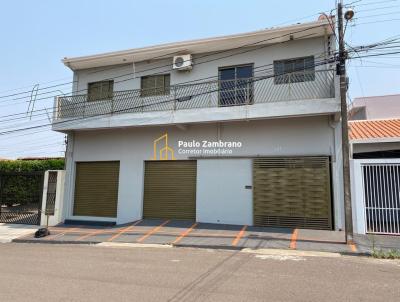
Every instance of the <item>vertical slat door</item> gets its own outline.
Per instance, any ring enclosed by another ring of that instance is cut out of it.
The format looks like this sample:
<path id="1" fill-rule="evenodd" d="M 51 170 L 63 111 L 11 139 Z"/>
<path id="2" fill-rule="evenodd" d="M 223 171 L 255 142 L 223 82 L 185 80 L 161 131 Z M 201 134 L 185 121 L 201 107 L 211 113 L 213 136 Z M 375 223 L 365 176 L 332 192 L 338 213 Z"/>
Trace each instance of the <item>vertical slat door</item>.
<path id="1" fill-rule="evenodd" d="M 146 218 L 195 220 L 196 214 L 196 183 L 197 161 L 175 160 L 170 161 L 149 161 L 145 162 L 144 192 L 143 209 L 143 217 Z"/>
<path id="2" fill-rule="evenodd" d="M 365 210 L 366 230 L 367 233 L 381 234 L 400 235 L 400 164 L 396 163 L 371 163 L 371 164 L 362 164 L 363 186 L 363 194 Z"/>
<path id="3" fill-rule="evenodd" d="M 322 229 L 332 229 L 332 216 L 329 157 L 270 157 L 268 158 L 256 158 L 253 162 L 253 183 L 254 187 L 253 196 L 253 218 L 255 226 L 261 226 Z"/>

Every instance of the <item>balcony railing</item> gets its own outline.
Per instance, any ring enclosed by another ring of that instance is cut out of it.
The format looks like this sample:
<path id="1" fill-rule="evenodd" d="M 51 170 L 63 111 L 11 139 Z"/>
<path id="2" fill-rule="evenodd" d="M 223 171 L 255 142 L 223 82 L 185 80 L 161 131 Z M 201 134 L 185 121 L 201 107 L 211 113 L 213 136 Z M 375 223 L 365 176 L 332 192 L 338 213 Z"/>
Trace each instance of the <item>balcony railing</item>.
<path id="1" fill-rule="evenodd" d="M 55 120 L 61 119 L 80 118 L 103 115 L 125 113 L 137 113 L 153 111 L 167 111 L 188 109 L 235 106 L 298 100 L 329 98 L 334 97 L 334 70 L 319 70 L 315 71 L 298 72 L 276 76 L 267 76 L 225 81 L 211 81 L 179 85 L 172 85 L 169 90 L 169 94 L 147 96 L 140 90 L 114 91 L 111 98 L 98 100 L 89 100 L 87 95 L 79 95 L 58 97 L 56 101 Z"/>

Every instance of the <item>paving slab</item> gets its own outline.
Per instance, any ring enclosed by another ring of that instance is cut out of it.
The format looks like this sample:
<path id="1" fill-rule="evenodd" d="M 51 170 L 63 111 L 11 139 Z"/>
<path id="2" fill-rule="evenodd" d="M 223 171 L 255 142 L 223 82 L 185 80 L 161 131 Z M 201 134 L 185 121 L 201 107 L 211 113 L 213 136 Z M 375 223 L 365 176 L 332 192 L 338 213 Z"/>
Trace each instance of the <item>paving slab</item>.
<path id="1" fill-rule="evenodd" d="M 298 240 L 305 240 L 323 242 L 343 243 L 347 242 L 345 240 L 345 233 L 342 231 L 336 231 L 320 230 L 302 229 L 298 229 L 298 234 L 297 236 Z"/>

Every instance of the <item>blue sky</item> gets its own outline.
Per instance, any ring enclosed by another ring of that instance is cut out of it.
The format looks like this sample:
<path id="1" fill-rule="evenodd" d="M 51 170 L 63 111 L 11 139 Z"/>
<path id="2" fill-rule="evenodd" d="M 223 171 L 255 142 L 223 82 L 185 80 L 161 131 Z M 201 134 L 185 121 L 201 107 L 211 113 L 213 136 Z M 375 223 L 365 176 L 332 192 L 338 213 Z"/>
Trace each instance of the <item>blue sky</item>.
<path id="1" fill-rule="evenodd" d="M 42 124 L 48 122 L 45 115 L 30 119 L 23 114 L 19 115 L 19 120 L 6 121 L 5 115 L 27 112 L 29 98 L 14 100 L 22 96 L 1 98 L 6 95 L 31 90 L 35 83 L 44 83 L 41 87 L 72 81 L 72 72 L 59 61 L 66 56 L 78 56 L 169 42 L 250 31 L 278 25 L 315 20 L 321 11 L 327 12 L 334 8 L 335 0 L 294 1 L 282 0 L 257 1 L 209 0 L 194 1 L 166 0 L 129 1 L 123 0 L 107 1 L 103 0 L 89 1 L 82 0 L 54 1 L 47 0 L 37 1 L 20 1 L 16 0 L 2 3 L 0 23 L 1 42 L 0 55 L 2 59 L 0 64 L 0 132 L 15 128 L 23 128 Z M 395 0 L 361 0 L 354 3 L 357 19 L 352 26 L 347 27 L 346 40 L 352 45 L 366 44 L 399 34 L 398 30 L 400 23 L 400 2 Z M 350 88 L 349 93 L 350 97 L 391 94 L 400 93 L 400 54 L 387 58 L 367 58 L 361 62 L 357 60 L 351 61 L 349 65 Z M 54 156 L 62 155 L 64 135 L 38 129 L 29 131 L 0 136 L 0 157 Z M 35 110 L 52 107 L 52 99 L 36 101 Z M 65 93 L 70 92 L 70 85 L 58 87 Z M 344 3 L 355 2 L 349 0 Z M 395 20 L 382 22 L 391 19 Z"/>

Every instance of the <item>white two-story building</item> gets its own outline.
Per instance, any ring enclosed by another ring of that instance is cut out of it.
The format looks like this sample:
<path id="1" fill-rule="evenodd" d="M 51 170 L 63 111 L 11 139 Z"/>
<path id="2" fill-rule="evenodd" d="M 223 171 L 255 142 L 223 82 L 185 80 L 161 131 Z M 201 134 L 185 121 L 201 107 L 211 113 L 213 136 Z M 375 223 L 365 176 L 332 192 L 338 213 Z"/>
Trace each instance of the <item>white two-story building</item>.
<path id="1" fill-rule="evenodd" d="M 203 222 L 263 226 L 294 227 L 324 229 L 340 229 L 344 228 L 340 112 L 340 99 L 334 59 L 335 45 L 331 27 L 325 18 L 314 22 L 227 36 L 173 43 L 81 57 L 66 58 L 62 61 L 74 72 L 73 95 L 56 98 L 53 130 L 68 134 L 68 140 L 63 218 L 67 221 L 83 221 L 121 224 L 143 219 L 182 219 Z"/>

